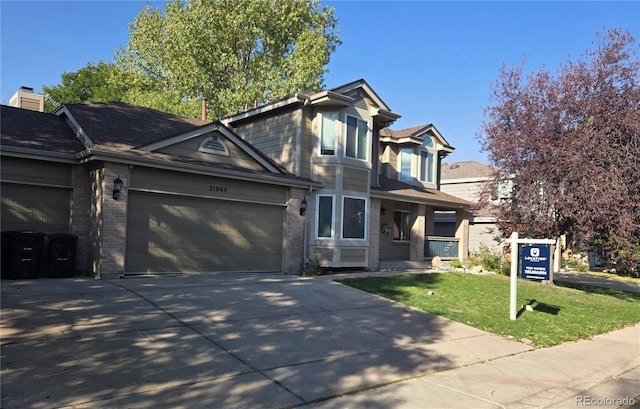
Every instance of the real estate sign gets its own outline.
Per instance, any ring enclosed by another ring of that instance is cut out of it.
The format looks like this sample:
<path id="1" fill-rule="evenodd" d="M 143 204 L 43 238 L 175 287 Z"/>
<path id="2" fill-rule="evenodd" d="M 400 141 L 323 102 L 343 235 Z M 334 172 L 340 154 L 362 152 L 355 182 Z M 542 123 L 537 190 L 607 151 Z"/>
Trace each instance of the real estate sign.
<path id="1" fill-rule="evenodd" d="M 538 244 L 524 244 L 521 249 L 521 274 L 523 279 L 540 280 L 549 280 L 551 261 L 551 257 L 550 246 Z"/>

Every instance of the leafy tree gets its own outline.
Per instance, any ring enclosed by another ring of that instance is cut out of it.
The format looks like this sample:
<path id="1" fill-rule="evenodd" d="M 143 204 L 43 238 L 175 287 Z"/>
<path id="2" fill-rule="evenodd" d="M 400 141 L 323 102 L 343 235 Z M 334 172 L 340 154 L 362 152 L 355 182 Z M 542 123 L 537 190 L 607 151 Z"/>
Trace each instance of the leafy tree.
<path id="1" fill-rule="evenodd" d="M 497 173 L 484 196 L 484 203 L 505 179 L 511 179 L 513 187 L 508 200 L 503 200 L 497 207 L 499 229 L 505 237 L 516 231 L 523 235 L 550 237 L 568 234 L 581 239 L 586 246 L 599 245 L 615 259 L 631 262 L 640 258 L 640 64 L 638 58 L 638 47 L 630 33 L 615 28 L 597 37 L 591 48 L 576 62 L 568 61 L 554 76 L 544 68 L 525 77 L 522 65 L 512 68 L 502 67 L 493 91 L 493 104 L 487 107 L 479 137 Z"/>
<path id="2" fill-rule="evenodd" d="M 307 89 L 320 89 L 331 53 L 339 43 L 335 28 L 337 20 L 333 15 L 333 9 L 319 4 L 318 0 L 307 1 L 285 0 L 243 0 L 237 1 L 173 0 L 166 3 L 163 12 L 154 9 L 149 5 L 138 15 L 131 26 L 129 44 L 117 55 L 117 63 L 120 68 L 144 83 L 143 91 L 127 95 L 131 102 L 175 112 L 177 108 L 188 112 L 193 116 L 199 116 L 201 98 L 207 98 L 209 112 L 217 118 Z"/>
<path id="3" fill-rule="evenodd" d="M 91 101 L 100 102 L 104 102 L 122 100 L 126 92 L 126 84 L 120 80 L 122 75 L 116 65 L 112 63 L 100 62 L 98 64 L 90 63 L 85 67 L 75 72 L 67 73 L 63 73 L 61 77 L 61 84 L 49 87 L 43 85 L 43 91 L 47 97 L 45 110 L 50 111 L 61 103 L 75 103 Z"/>

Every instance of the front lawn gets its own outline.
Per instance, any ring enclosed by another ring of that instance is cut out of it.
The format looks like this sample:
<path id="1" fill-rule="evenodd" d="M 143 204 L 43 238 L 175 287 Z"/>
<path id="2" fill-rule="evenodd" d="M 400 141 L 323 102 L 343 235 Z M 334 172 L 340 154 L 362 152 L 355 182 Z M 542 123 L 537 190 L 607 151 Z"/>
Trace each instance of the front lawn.
<path id="1" fill-rule="evenodd" d="M 588 338 L 633 324 L 640 321 L 640 294 L 580 285 L 580 289 L 565 287 L 560 283 L 553 287 L 534 281 L 518 279 L 517 306 L 530 305 L 528 309 L 522 308 L 516 321 L 509 320 L 510 277 L 499 275 L 478 275 L 448 272 L 440 273 L 411 274 L 398 276 L 351 278 L 339 281 L 344 284 L 394 300 L 477 328 L 495 334 L 527 342 L 531 341 L 535 347 L 547 347 L 565 342 Z"/>

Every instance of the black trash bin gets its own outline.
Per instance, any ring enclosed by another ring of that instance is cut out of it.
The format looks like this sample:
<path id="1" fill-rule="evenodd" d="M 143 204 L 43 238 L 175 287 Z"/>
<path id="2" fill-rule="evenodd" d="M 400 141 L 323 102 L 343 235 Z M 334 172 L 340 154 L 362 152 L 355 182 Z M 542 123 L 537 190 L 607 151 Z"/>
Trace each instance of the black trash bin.
<path id="1" fill-rule="evenodd" d="M 71 234 L 51 234 L 47 237 L 49 238 L 48 264 L 48 276 L 51 278 L 70 278 L 74 276 L 74 270 L 76 250 L 77 241 L 78 237 Z"/>
<path id="2" fill-rule="evenodd" d="M 46 234 L 33 231 L 8 231 L 2 233 L 2 278 L 15 279 L 32 279 L 39 278 L 40 270 L 44 256 L 44 245 Z"/>

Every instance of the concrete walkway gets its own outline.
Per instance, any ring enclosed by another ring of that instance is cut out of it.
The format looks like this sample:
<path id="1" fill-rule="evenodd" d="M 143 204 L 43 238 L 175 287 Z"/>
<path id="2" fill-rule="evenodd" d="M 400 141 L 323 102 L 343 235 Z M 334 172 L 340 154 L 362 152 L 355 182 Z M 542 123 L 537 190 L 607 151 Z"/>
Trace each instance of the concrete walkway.
<path id="1" fill-rule="evenodd" d="M 321 408 L 556 408 L 592 406 L 617 408 L 640 394 L 640 324 L 585 341 L 539 350 L 333 282 L 333 277 L 304 278 L 284 275 L 198 274 L 192 275 L 127 278 L 110 281 L 97 281 L 81 278 L 2 282 L 1 355 L 2 408 L 284 408 L 288 407 Z"/>

